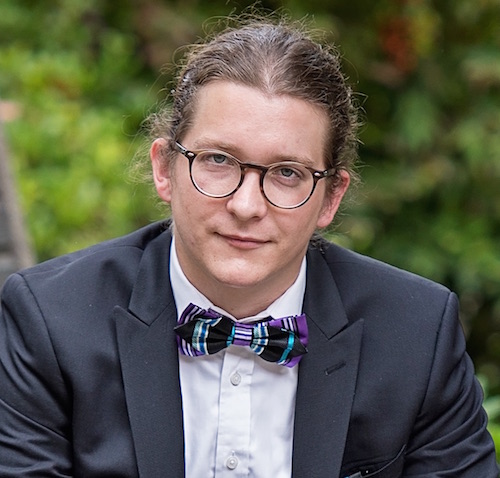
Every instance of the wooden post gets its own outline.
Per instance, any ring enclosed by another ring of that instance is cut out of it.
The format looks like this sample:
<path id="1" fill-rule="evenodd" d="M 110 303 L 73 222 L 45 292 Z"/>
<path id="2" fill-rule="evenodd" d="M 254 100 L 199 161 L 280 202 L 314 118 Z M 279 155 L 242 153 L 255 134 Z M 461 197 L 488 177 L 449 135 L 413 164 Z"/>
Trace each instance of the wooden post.
<path id="1" fill-rule="evenodd" d="M 20 209 L 13 178 L 10 168 L 8 150 L 3 132 L 2 123 L 0 119 L 0 289 L 9 274 L 19 269 L 30 266 L 34 263 L 33 255 L 29 246 L 25 229 L 23 217 Z"/>

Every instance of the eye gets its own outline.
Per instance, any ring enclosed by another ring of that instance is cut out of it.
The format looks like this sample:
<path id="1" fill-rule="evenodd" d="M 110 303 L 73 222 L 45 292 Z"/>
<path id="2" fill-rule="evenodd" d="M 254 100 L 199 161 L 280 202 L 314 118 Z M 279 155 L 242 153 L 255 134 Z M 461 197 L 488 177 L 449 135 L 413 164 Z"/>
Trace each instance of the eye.
<path id="1" fill-rule="evenodd" d="M 196 168 L 200 168 L 211 173 L 222 174 L 234 170 L 239 171 L 239 168 L 236 162 L 231 156 L 220 151 L 205 151 L 198 154 L 194 163 Z"/>
<path id="2" fill-rule="evenodd" d="M 278 187 L 285 187 L 289 188 L 293 187 L 297 187 L 301 185 L 305 182 L 307 182 L 307 170 L 305 171 L 298 166 L 290 164 L 279 164 L 269 170 L 266 176 L 268 180 Z"/>
<path id="3" fill-rule="evenodd" d="M 225 155 L 221 153 L 215 152 L 207 152 L 204 158 L 205 161 L 217 164 L 224 164 L 229 163 L 231 162 L 229 158 Z"/>
<path id="4" fill-rule="evenodd" d="M 277 169 L 276 174 L 281 176 L 285 178 L 292 178 L 300 176 L 299 172 L 296 169 L 288 167 L 279 167 L 281 168 Z"/>
<path id="5" fill-rule="evenodd" d="M 299 182 L 303 180 L 305 176 L 305 172 L 300 168 L 293 165 L 278 165 L 272 169 L 271 173 L 273 178 L 284 181 L 289 182 Z"/>

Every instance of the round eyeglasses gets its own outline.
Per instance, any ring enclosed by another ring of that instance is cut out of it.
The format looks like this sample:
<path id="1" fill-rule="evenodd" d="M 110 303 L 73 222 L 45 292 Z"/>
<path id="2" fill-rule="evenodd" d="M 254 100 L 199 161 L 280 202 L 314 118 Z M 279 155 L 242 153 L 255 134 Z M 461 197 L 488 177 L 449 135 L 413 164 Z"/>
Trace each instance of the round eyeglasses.
<path id="1" fill-rule="evenodd" d="M 260 188 L 267 201 L 274 206 L 285 209 L 291 209 L 299 207 L 306 203 L 312 195 L 319 180 L 334 175 L 337 170 L 334 168 L 322 171 L 308 167 L 298 162 L 286 161 L 272 164 L 268 166 L 242 162 L 228 153 L 217 150 L 206 150 L 190 151 L 176 141 L 174 145 L 175 150 L 185 156 L 189 160 L 190 177 L 193 184 L 200 193 L 213 198 L 222 198 L 227 197 L 235 193 L 243 183 L 245 173 L 247 169 L 255 169 L 260 171 Z"/>

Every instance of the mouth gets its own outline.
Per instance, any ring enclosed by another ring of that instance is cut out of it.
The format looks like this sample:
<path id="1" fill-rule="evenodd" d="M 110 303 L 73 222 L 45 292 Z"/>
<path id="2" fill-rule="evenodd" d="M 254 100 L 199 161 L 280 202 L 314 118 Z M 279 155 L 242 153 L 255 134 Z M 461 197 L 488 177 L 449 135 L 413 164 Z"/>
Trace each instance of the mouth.
<path id="1" fill-rule="evenodd" d="M 249 236 L 232 235 L 220 234 L 221 237 L 231 246 L 239 249 L 248 250 L 256 249 L 268 243 L 269 241 Z"/>

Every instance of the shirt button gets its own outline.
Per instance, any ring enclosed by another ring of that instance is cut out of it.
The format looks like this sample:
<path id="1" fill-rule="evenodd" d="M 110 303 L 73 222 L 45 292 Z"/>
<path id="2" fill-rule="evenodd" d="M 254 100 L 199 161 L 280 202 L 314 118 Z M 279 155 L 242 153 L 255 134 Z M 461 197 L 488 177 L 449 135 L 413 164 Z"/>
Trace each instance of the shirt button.
<path id="1" fill-rule="evenodd" d="M 230 377 L 230 381 L 233 386 L 238 386 L 241 382 L 241 375 L 237 372 L 236 372 Z"/>
<path id="2" fill-rule="evenodd" d="M 239 461 L 237 457 L 233 454 L 227 458 L 226 463 L 225 463 L 227 468 L 230 470 L 234 470 L 238 465 Z"/>

